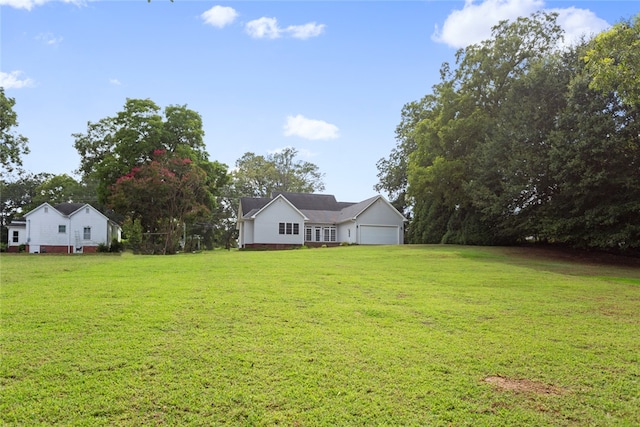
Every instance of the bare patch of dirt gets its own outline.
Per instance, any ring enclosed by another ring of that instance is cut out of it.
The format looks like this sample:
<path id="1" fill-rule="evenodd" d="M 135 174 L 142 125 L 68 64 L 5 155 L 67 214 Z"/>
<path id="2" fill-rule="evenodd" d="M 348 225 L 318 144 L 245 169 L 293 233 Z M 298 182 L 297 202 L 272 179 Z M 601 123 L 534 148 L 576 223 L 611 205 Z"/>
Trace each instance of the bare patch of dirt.
<path id="1" fill-rule="evenodd" d="M 484 379 L 484 381 L 499 389 L 517 392 L 525 392 L 550 395 L 561 395 L 565 393 L 565 390 L 559 387 L 525 379 L 512 379 L 499 376 L 490 376 Z"/>

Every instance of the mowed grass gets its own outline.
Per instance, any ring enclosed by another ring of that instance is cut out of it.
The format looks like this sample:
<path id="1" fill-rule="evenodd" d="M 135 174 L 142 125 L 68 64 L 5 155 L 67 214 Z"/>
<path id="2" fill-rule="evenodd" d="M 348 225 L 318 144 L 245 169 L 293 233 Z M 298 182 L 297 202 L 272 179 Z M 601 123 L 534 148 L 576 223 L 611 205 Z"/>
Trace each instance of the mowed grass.
<path id="1" fill-rule="evenodd" d="M 567 425 L 640 426 L 640 269 L 586 264 L 514 254 L 505 249 L 441 246 L 359 247 L 269 252 L 222 251 L 172 256 L 1 256 L 0 422 L 5 425 L 327 425 L 450 425 L 459 426 Z"/>

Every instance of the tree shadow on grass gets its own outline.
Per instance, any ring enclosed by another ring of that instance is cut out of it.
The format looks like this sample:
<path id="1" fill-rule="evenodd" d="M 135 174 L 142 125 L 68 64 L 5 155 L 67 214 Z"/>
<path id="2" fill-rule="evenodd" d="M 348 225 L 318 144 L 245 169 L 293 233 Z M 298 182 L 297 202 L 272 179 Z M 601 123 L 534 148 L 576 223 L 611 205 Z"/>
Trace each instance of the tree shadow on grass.
<path id="1" fill-rule="evenodd" d="M 516 247 L 505 247 L 487 248 L 489 252 L 498 253 L 505 256 L 499 261 L 515 265 L 564 274 L 576 275 L 622 277 L 630 278 L 630 283 L 640 284 L 640 257 L 619 255 L 603 252 L 579 250 L 567 248 L 548 246 L 520 246 Z"/>

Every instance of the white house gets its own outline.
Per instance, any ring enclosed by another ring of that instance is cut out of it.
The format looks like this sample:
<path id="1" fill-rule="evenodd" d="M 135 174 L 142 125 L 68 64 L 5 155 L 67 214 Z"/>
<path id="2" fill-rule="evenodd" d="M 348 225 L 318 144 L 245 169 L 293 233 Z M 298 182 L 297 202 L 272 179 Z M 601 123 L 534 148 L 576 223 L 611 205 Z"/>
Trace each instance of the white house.
<path id="1" fill-rule="evenodd" d="M 12 221 L 8 226 L 9 239 L 8 246 L 8 252 L 18 252 L 20 246 L 25 244 L 25 250 L 31 253 L 71 253 L 96 252 L 99 244 L 110 245 L 115 238 L 119 242 L 121 238 L 121 227 L 89 204 L 75 203 L 64 203 L 53 206 L 47 203 L 43 204 L 24 215 L 25 217 Z"/>
<path id="2" fill-rule="evenodd" d="M 383 197 L 379 195 L 358 203 L 338 202 L 333 195 L 327 195 L 280 192 L 269 198 L 241 198 L 238 216 L 239 244 L 240 248 L 254 248 L 258 247 L 283 248 L 303 246 L 337 245 L 344 242 L 354 244 L 403 244 L 405 218 Z"/>

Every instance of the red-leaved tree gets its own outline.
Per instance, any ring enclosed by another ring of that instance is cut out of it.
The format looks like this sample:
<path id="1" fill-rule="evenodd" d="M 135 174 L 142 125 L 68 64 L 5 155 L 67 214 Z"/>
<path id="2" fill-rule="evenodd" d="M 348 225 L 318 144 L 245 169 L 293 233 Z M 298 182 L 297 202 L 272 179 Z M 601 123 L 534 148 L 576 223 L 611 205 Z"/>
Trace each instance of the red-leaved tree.
<path id="1" fill-rule="evenodd" d="M 178 251 L 181 232 L 184 222 L 206 215 L 215 205 L 215 200 L 207 183 L 207 173 L 189 159 L 180 157 L 161 149 L 153 152 L 153 159 L 149 163 L 135 167 L 127 174 L 119 178 L 112 187 L 109 202 L 110 207 L 119 212 L 123 213 L 133 221 L 139 220 L 143 230 L 143 248 L 146 252 L 168 254 Z"/>

